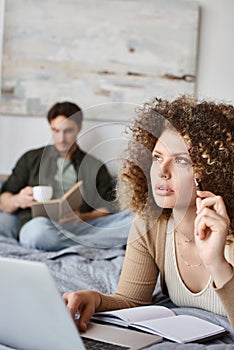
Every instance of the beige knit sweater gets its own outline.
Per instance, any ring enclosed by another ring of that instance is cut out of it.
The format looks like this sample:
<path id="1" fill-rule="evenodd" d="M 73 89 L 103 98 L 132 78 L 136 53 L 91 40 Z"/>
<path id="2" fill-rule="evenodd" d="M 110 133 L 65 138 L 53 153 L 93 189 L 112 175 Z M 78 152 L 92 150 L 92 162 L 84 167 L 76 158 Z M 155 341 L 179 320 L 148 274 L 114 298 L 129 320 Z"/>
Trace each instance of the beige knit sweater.
<path id="1" fill-rule="evenodd" d="M 101 294 L 102 301 L 100 306 L 97 311 L 111 310 L 115 309 L 133 307 L 141 305 L 146 305 L 151 303 L 153 294 L 159 273 L 160 272 L 162 291 L 167 294 L 167 289 L 164 278 L 164 255 L 166 236 L 167 219 L 161 219 L 152 223 L 144 221 L 138 217 L 134 221 L 130 233 L 127 246 L 125 258 L 120 278 L 117 289 L 114 295 L 107 295 Z M 215 290 L 220 300 L 223 305 L 232 327 L 234 328 L 234 305 L 233 301 L 234 291 L 234 272 L 229 281 L 221 288 Z M 228 247 L 228 260 L 234 267 L 234 243 Z"/>

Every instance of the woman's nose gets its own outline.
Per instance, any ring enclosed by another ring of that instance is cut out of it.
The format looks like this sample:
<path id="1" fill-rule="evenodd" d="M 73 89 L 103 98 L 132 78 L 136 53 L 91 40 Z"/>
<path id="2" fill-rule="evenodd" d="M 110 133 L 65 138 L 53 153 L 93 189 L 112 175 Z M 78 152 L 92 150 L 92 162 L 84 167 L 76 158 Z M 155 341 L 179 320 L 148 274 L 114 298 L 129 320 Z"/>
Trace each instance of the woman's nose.
<path id="1" fill-rule="evenodd" d="M 170 166 L 169 162 L 164 162 L 160 164 L 160 177 L 166 179 L 170 178 Z"/>

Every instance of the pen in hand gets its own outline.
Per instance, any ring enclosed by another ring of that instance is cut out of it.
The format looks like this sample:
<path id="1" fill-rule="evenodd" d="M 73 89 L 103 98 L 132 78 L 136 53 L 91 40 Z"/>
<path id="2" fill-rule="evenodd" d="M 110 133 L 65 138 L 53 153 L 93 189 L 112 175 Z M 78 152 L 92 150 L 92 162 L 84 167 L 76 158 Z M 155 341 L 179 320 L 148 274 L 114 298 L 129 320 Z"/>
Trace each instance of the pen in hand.
<path id="1" fill-rule="evenodd" d="M 203 229 L 202 232 L 198 232 L 198 231 L 195 232 L 196 236 L 199 236 L 200 240 L 204 240 L 207 236 L 207 232 L 204 232 L 208 229 Z M 203 187 L 200 180 L 197 178 L 194 179 L 197 189 L 198 188 L 199 191 L 204 191 Z M 197 212 L 198 215 L 200 212 L 200 208 L 202 200 L 199 195 L 196 200 Z"/>
<path id="2" fill-rule="evenodd" d="M 203 191 L 203 188 L 201 182 L 198 178 L 195 178 L 195 183 L 197 187 L 200 191 Z"/>

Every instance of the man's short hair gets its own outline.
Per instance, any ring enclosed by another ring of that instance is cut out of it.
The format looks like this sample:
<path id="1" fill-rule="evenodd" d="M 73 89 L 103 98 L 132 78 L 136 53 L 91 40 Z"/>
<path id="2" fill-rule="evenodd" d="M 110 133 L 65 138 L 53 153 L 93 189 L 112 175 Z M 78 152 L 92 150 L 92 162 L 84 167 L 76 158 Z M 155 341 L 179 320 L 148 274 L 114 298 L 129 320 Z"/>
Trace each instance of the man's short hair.
<path id="1" fill-rule="evenodd" d="M 64 102 L 58 102 L 54 105 L 51 108 L 48 112 L 47 117 L 47 119 L 49 123 L 58 116 L 63 116 L 70 119 L 75 121 L 78 126 L 80 127 L 83 119 L 83 113 L 80 107 L 74 103 L 66 101 Z"/>

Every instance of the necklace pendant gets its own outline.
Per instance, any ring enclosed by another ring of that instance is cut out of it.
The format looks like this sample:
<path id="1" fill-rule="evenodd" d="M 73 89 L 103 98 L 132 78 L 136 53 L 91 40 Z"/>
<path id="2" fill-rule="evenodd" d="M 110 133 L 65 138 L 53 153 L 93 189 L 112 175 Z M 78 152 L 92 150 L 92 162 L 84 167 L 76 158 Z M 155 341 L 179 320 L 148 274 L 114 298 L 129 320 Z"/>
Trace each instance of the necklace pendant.
<path id="1" fill-rule="evenodd" d="M 183 236 L 184 238 L 184 242 L 186 243 L 190 243 L 194 242 L 194 239 L 189 237 L 185 234 L 177 229 L 175 229 L 175 233 L 176 232 Z"/>

